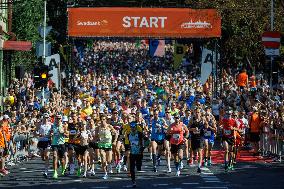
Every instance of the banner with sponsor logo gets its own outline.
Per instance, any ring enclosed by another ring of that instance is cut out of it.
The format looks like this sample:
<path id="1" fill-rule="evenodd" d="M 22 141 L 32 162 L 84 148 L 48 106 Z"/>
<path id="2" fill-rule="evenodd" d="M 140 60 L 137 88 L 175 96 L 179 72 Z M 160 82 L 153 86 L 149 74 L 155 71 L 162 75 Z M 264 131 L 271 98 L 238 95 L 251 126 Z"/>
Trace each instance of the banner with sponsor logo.
<path id="1" fill-rule="evenodd" d="M 121 8 L 68 8 L 68 35 L 75 37 L 152 37 L 166 37 L 189 38 L 198 38 L 221 37 L 221 18 L 215 9 L 199 9 L 177 8 Z"/>

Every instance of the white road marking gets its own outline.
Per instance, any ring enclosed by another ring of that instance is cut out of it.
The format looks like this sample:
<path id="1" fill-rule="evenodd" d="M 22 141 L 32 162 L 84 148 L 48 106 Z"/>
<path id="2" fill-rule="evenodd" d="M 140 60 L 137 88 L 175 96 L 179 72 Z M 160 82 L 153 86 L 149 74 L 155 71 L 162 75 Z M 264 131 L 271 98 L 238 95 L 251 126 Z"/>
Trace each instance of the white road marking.
<path id="1" fill-rule="evenodd" d="M 77 180 L 72 180 L 75 182 L 79 182 L 83 181 L 79 179 Z"/>
<path id="2" fill-rule="evenodd" d="M 213 173 L 211 172 L 202 172 L 202 174 L 207 175 L 213 175 Z"/>
<path id="3" fill-rule="evenodd" d="M 123 186 L 123 188 L 132 188 L 132 185 L 126 185 L 128 186 Z"/>
<path id="4" fill-rule="evenodd" d="M 182 183 L 182 185 L 198 185 L 200 183 Z"/>
<path id="5" fill-rule="evenodd" d="M 221 181 L 217 178 L 206 178 L 208 179 L 203 179 L 206 181 Z"/>
<path id="6" fill-rule="evenodd" d="M 112 179 L 119 180 L 123 179 L 119 177 L 114 177 Z"/>
<path id="7" fill-rule="evenodd" d="M 219 180 L 209 180 L 204 182 L 208 183 L 221 183 L 221 181 Z"/>
<path id="8" fill-rule="evenodd" d="M 30 173 L 35 171 L 22 171 L 25 173 Z"/>
<path id="9" fill-rule="evenodd" d="M 164 183 L 160 184 L 153 184 L 153 186 L 156 186 L 154 187 L 159 186 L 168 186 L 170 184 Z"/>
<path id="10" fill-rule="evenodd" d="M 206 189 L 228 189 L 228 187 L 217 187 L 219 186 L 213 187 L 215 186 L 209 187 L 211 186 L 207 187 L 203 186 L 202 188 L 202 186 L 197 188 Z"/>

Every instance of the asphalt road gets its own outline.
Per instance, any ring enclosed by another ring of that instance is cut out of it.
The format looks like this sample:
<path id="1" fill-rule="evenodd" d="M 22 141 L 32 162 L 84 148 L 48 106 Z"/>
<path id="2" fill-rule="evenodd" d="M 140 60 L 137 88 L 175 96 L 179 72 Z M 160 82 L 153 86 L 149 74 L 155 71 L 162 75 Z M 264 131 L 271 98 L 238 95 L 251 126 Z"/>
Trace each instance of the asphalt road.
<path id="1" fill-rule="evenodd" d="M 229 189 L 248 188 L 257 189 L 262 188 L 269 189 L 284 188 L 284 164 L 278 163 L 252 162 L 242 162 L 237 165 L 235 170 L 225 174 L 222 164 L 214 164 L 207 168 L 202 168 L 202 173 L 198 174 L 196 171 L 197 167 L 185 165 L 185 167 L 182 171 L 180 177 L 176 177 L 175 174 L 174 167 L 172 167 L 173 173 L 166 173 L 166 162 L 163 160 L 158 172 L 156 173 L 152 172 L 151 161 L 144 160 L 143 163 L 143 172 L 137 174 L 137 188 L 146 189 L 154 188 L 155 189 L 187 189 L 191 188 L 202 189 Z M 40 159 L 35 159 L 10 167 L 10 173 L 7 177 L 2 177 L 0 181 L 0 188 L 43 189 L 47 188 L 56 189 L 68 188 L 69 189 L 103 189 L 126 188 L 130 188 L 132 187 L 130 179 L 125 172 L 110 174 L 109 180 L 102 180 L 103 173 L 98 169 L 95 176 L 85 178 L 74 176 L 61 176 L 56 180 L 52 179 L 52 170 L 50 170 L 48 179 L 42 177 L 44 165 Z"/>

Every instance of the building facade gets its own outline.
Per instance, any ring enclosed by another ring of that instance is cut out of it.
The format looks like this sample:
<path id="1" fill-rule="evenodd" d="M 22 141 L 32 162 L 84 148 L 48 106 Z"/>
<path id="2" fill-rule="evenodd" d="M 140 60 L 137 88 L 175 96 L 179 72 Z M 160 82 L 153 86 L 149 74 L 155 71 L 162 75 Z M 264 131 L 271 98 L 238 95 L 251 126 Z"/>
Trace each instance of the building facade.
<path id="1" fill-rule="evenodd" d="M 3 100 L 5 86 L 7 85 L 5 74 L 4 63 L 4 53 L 3 49 L 4 41 L 8 39 L 8 34 L 7 36 L 8 30 L 8 9 L 7 4 L 8 6 L 8 0 L 0 0 L 0 101 L 1 105 L 0 106 L 2 111 L 3 103 L 2 104 Z"/>

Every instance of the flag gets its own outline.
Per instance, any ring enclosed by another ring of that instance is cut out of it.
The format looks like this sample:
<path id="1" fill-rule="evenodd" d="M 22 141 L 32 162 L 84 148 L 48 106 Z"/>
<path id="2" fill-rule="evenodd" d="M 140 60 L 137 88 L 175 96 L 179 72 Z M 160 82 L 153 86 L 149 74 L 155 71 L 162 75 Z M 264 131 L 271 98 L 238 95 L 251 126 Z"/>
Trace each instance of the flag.
<path id="1" fill-rule="evenodd" d="M 175 42 L 174 49 L 174 66 L 173 64 L 174 69 L 175 69 L 179 68 L 182 62 L 184 56 L 186 52 L 186 46 L 181 44 L 179 44 Z"/>
<path id="2" fill-rule="evenodd" d="M 201 74 L 200 82 L 203 84 L 205 84 L 207 81 L 212 72 L 213 72 L 213 76 L 214 74 L 216 78 L 216 61 L 219 61 L 220 55 L 221 54 L 217 53 L 214 51 L 204 48 L 202 51 Z"/>
<path id="3" fill-rule="evenodd" d="M 137 41 L 136 39 L 135 46 L 137 48 L 139 48 L 141 45 L 141 40 L 139 38 Z"/>
<path id="4" fill-rule="evenodd" d="M 149 49 L 150 56 L 152 57 L 156 56 L 161 57 L 165 56 L 165 40 L 150 40 Z"/>
<path id="5" fill-rule="evenodd" d="M 92 49 L 93 47 L 94 41 L 90 39 L 90 40 L 87 41 L 87 47 L 88 49 Z"/>

